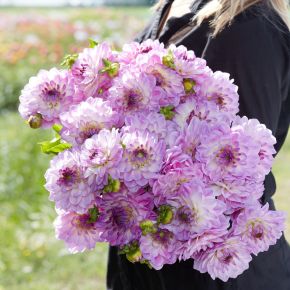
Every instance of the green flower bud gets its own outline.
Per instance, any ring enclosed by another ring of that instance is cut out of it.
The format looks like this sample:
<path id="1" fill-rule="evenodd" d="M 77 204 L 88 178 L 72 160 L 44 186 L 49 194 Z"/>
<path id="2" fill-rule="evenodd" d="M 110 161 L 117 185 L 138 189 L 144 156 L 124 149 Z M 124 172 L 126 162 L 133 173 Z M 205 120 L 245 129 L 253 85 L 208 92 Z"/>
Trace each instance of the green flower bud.
<path id="1" fill-rule="evenodd" d="M 175 69 L 174 58 L 172 51 L 169 51 L 167 55 L 163 56 L 162 61 L 163 64 L 168 67 L 172 69 Z"/>
<path id="2" fill-rule="evenodd" d="M 163 107 L 160 109 L 160 113 L 163 114 L 166 120 L 172 120 L 174 118 L 175 114 L 174 110 L 174 106 L 165 106 L 167 107 Z"/>
<path id="3" fill-rule="evenodd" d="M 158 223 L 167 224 L 171 223 L 171 222 L 173 218 L 173 214 L 172 207 L 168 205 L 161 205 L 158 209 Z"/>
<path id="4" fill-rule="evenodd" d="M 41 114 L 37 113 L 36 115 L 31 115 L 28 120 L 27 122 L 29 126 L 33 129 L 37 129 L 41 127 L 42 123 L 42 121 L 43 119 Z"/>
<path id="5" fill-rule="evenodd" d="M 110 192 L 118 192 L 120 189 L 121 184 L 119 180 L 114 180 L 110 175 L 108 178 L 108 184 L 104 187 L 103 192 L 107 193 Z"/>
<path id="6" fill-rule="evenodd" d="M 191 79 L 185 78 L 183 81 L 183 83 L 184 89 L 187 94 L 190 93 L 194 93 L 195 91 L 194 92 L 194 87 L 196 84 L 196 82 L 195 81 Z"/>
<path id="7" fill-rule="evenodd" d="M 129 251 L 126 255 L 126 257 L 129 261 L 133 263 L 138 262 L 141 260 L 142 256 L 142 254 L 140 249 L 139 247 L 134 249 L 133 249 Z"/>
<path id="8" fill-rule="evenodd" d="M 145 235 L 149 234 L 150 233 L 155 233 L 157 230 L 155 224 L 150 220 L 145 220 L 140 223 L 140 227 L 142 231 L 142 234 Z"/>
<path id="9" fill-rule="evenodd" d="M 95 205 L 93 208 L 89 209 L 89 213 L 90 217 L 88 221 L 90 223 L 95 223 L 98 219 L 100 214 L 98 209 Z"/>

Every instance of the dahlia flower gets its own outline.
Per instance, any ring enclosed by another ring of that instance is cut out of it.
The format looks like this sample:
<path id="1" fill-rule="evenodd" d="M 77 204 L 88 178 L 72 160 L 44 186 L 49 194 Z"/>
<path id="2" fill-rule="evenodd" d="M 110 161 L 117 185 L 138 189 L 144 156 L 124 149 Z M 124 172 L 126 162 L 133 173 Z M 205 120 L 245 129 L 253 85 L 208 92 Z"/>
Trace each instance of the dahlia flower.
<path id="1" fill-rule="evenodd" d="M 198 270 L 199 272 L 204 273 L 208 272 L 212 279 L 218 278 L 225 282 L 230 278 L 235 278 L 239 275 L 243 273 L 249 267 L 249 263 L 252 259 L 248 247 L 239 239 L 235 237 L 231 237 L 218 244 L 211 248 L 201 252 L 195 256 L 194 263 L 194 269 Z"/>
<path id="2" fill-rule="evenodd" d="M 140 222 L 150 217 L 152 214 L 153 209 L 152 194 L 141 189 L 135 193 L 131 193 L 125 186 L 122 186 L 120 191 L 115 193 L 105 193 L 100 205 L 101 211 L 99 222 L 100 227 L 102 230 L 101 238 L 105 241 L 109 242 L 112 245 L 124 245 L 134 240 L 138 240 L 141 235 Z"/>
<path id="3" fill-rule="evenodd" d="M 268 251 L 270 245 L 274 245 L 277 241 L 282 235 L 282 233 L 285 228 L 285 213 L 279 211 L 269 210 L 269 204 L 266 204 L 262 207 L 248 207 L 241 211 L 241 212 L 234 221 L 233 230 L 234 234 L 241 238 L 242 241 L 246 243 L 251 252 L 256 255 L 260 252 Z"/>
<path id="4" fill-rule="evenodd" d="M 88 178 L 90 176 L 96 179 L 96 185 L 102 189 L 107 183 L 108 178 L 109 174 L 113 179 L 119 179 L 118 166 L 122 158 L 123 150 L 121 143 L 121 139 L 118 130 L 114 128 L 110 131 L 106 129 L 102 129 L 99 133 L 95 135 L 91 138 L 86 140 L 81 149 L 81 155 L 80 157 L 81 163 L 85 168 L 84 176 Z"/>
<path id="5" fill-rule="evenodd" d="M 144 236 L 141 236 L 140 241 L 140 248 L 143 258 L 149 262 L 149 263 L 154 269 L 159 270 L 163 267 L 164 264 L 174 264 L 177 259 L 176 251 L 175 250 L 178 244 L 175 238 L 173 233 L 165 229 L 158 229 L 156 232 L 148 234 Z"/>
<path id="6" fill-rule="evenodd" d="M 110 87 L 112 78 L 109 74 L 104 71 L 102 71 L 105 67 L 105 61 L 114 63 L 116 59 L 115 53 L 111 49 L 108 43 L 105 42 L 98 45 L 93 48 L 87 48 L 83 50 L 83 52 L 79 54 L 79 56 L 72 67 L 72 73 L 76 82 L 81 89 L 87 97 L 95 97 L 97 96 L 102 97 L 102 93 Z M 118 70 L 118 67 L 116 67 L 116 75 Z"/>
<path id="7" fill-rule="evenodd" d="M 29 83 L 24 88 L 21 93 L 19 111 L 23 118 L 29 121 L 30 118 L 39 118 L 37 126 L 32 125 L 33 128 L 42 127 L 48 127 L 59 122 L 59 114 L 69 109 L 70 106 L 75 102 L 76 94 L 75 85 L 73 79 L 67 70 L 59 70 L 54 68 L 48 71 L 42 70 L 34 77 L 30 78 Z"/>
<path id="8" fill-rule="evenodd" d="M 61 131 L 61 135 L 64 140 L 71 143 L 75 145 L 81 145 L 87 139 L 98 133 L 102 128 L 110 129 L 113 127 L 118 125 L 119 119 L 118 115 L 111 108 L 109 103 L 99 98 L 88 98 L 87 100 L 82 102 L 78 105 L 72 106 L 70 110 L 60 115 L 60 122 L 63 127 Z"/>
<path id="9" fill-rule="evenodd" d="M 90 250 L 95 248 L 96 242 L 101 242 L 100 236 L 100 232 L 97 226 L 97 222 L 92 220 L 89 213 L 79 214 L 72 212 L 62 212 L 58 216 L 54 222 L 54 225 L 57 239 L 63 240 L 67 244 L 68 249 L 71 253 L 75 253 L 82 252 L 86 250 Z"/>
<path id="10" fill-rule="evenodd" d="M 45 188 L 50 192 L 49 200 L 54 201 L 57 209 L 61 209 L 67 211 L 73 211 L 79 213 L 85 213 L 94 204 L 95 194 L 94 180 L 84 177 L 84 169 L 80 161 L 80 152 L 76 148 L 71 150 L 67 150 L 62 152 L 52 159 L 50 163 L 50 168 L 46 171 L 45 176 L 46 181 Z"/>
<path id="11" fill-rule="evenodd" d="M 126 185 L 131 191 L 135 191 L 142 187 L 147 185 L 150 179 L 155 178 L 157 173 L 160 171 L 162 164 L 163 158 L 165 154 L 165 142 L 162 140 L 159 141 L 154 134 L 150 134 L 148 131 L 126 130 L 122 137 L 122 145 L 125 147 L 122 161 L 119 165 L 119 171 Z"/>

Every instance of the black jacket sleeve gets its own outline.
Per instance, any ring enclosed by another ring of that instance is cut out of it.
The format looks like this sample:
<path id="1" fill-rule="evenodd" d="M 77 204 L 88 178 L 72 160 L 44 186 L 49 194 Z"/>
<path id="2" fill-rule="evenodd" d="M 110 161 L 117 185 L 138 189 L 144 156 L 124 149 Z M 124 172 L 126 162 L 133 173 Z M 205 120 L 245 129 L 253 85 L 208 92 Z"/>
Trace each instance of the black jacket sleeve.
<path id="1" fill-rule="evenodd" d="M 260 15 L 249 20 L 245 19 L 238 20 L 210 41 L 204 54 L 209 66 L 214 70 L 219 70 L 230 73 L 236 84 L 239 88 L 240 102 L 240 115 L 245 115 L 250 118 L 257 118 L 260 122 L 265 124 L 276 135 L 279 122 L 282 112 L 289 123 L 290 108 L 285 108 L 289 90 L 289 48 L 283 39 L 283 32 L 278 30 L 279 28 Z"/>

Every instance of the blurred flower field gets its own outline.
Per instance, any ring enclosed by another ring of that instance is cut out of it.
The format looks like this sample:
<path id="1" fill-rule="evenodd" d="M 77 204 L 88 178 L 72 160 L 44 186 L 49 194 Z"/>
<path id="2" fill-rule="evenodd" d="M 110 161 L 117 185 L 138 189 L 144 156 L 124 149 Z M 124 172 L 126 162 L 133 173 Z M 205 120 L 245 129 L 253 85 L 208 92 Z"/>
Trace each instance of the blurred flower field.
<path id="1" fill-rule="evenodd" d="M 71 8 L 47 9 L 19 9 L 0 9 L 0 169 L 0 285 L 0 290 L 78 290 L 103 290 L 105 286 L 105 277 L 107 249 L 106 245 L 99 245 L 95 251 L 76 255 L 71 255 L 67 252 L 63 243 L 55 239 L 52 223 L 55 217 L 53 204 L 48 201 L 48 195 L 43 186 L 44 182 L 43 175 L 48 165 L 49 158 L 41 154 L 37 143 L 51 137 L 47 131 L 33 131 L 18 117 L 17 110 L 19 92 L 30 76 L 35 75 L 40 68 L 50 68 L 60 63 L 64 55 L 69 53 L 78 52 L 88 45 L 89 38 L 99 41 L 107 40 L 117 48 L 127 41 L 131 40 L 144 26 L 150 15 L 150 10 L 146 8 L 121 8 L 75 9 Z"/>
<path id="2" fill-rule="evenodd" d="M 143 27 L 150 16 L 150 11 L 146 8 L 77 9 L 67 8 L 57 9 L 0 9 L 0 171 L 0 290 L 92 290 L 105 290 L 104 283 L 106 269 L 107 245 L 98 245 L 95 251 L 75 255 L 71 255 L 67 252 L 63 243 L 55 239 L 52 223 L 55 216 L 53 204 L 48 201 L 48 193 L 43 189 L 44 180 L 43 175 L 48 165 L 49 158 L 41 154 L 37 143 L 50 137 L 49 131 L 34 131 L 28 128 L 20 118 L 16 111 L 19 92 L 30 76 L 35 74 L 41 68 L 48 68 L 60 63 L 64 54 L 80 51 L 84 47 L 88 45 L 87 38 L 92 38 L 98 41 L 107 40 L 116 47 L 120 47 L 123 43 L 133 38 L 139 30 Z M 277 179 L 278 189 L 275 199 L 277 208 L 288 211 L 288 227 L 285 235 L 290 241 L 290 137 L 276 160 L 274 170 Z"/>

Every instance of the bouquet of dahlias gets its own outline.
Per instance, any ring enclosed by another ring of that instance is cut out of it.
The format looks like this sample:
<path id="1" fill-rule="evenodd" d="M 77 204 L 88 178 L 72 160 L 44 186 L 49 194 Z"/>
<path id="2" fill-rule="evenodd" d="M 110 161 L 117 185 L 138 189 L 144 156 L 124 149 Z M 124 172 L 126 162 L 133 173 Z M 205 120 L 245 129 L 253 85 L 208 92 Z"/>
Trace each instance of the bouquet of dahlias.
<path id="1" fill-rule="evenodd" d="M 129 261 L 145 263 L 158 271 L 165 264 L 172 264 L 179 260 L 193 259 L 193 267 L 202 273 L 208 272 L 213 279 L 218 278 L 224 281 L 236 277 L 248 268 L 253 255 L 266 251 L 281 237 L 285 221 L 284 213 L 269 210 L 269 206 L 260 203 L 264 188 L 263 181 L 270 171 L 273 160 L 275 139 L 267 128 L 257 120 L 238 116 L 238 99 L 237 88 L 228 74 L 218 71 L 214 72 L 207 66 L 205 61 L 184 47 L 171 45 L 167 50 L 159 41 L 148 40 L 141 44 L 133 42 L 125 45 L 121 51 L 115 51 L 106 43 L 99 44 L 92 42 L 90 48 L 85 49 L 78 55 L 67 56 L 63 63 L 67 69 L 41 70 L 24 88 L 20 97 L 20 114 L 32 128 L 53 128 L 57 135 L 52 141 L 41 142 L 42 152 L 55 154 L 45 175 L 49 199 L 54 202 L 58 216 L 54 224 L 57 238 L 64 240 L 69 250 L 74 253 L 94 248 L 97 242 L 106 242 L 119 247 L 120 253 L 126 255 Z"/>

